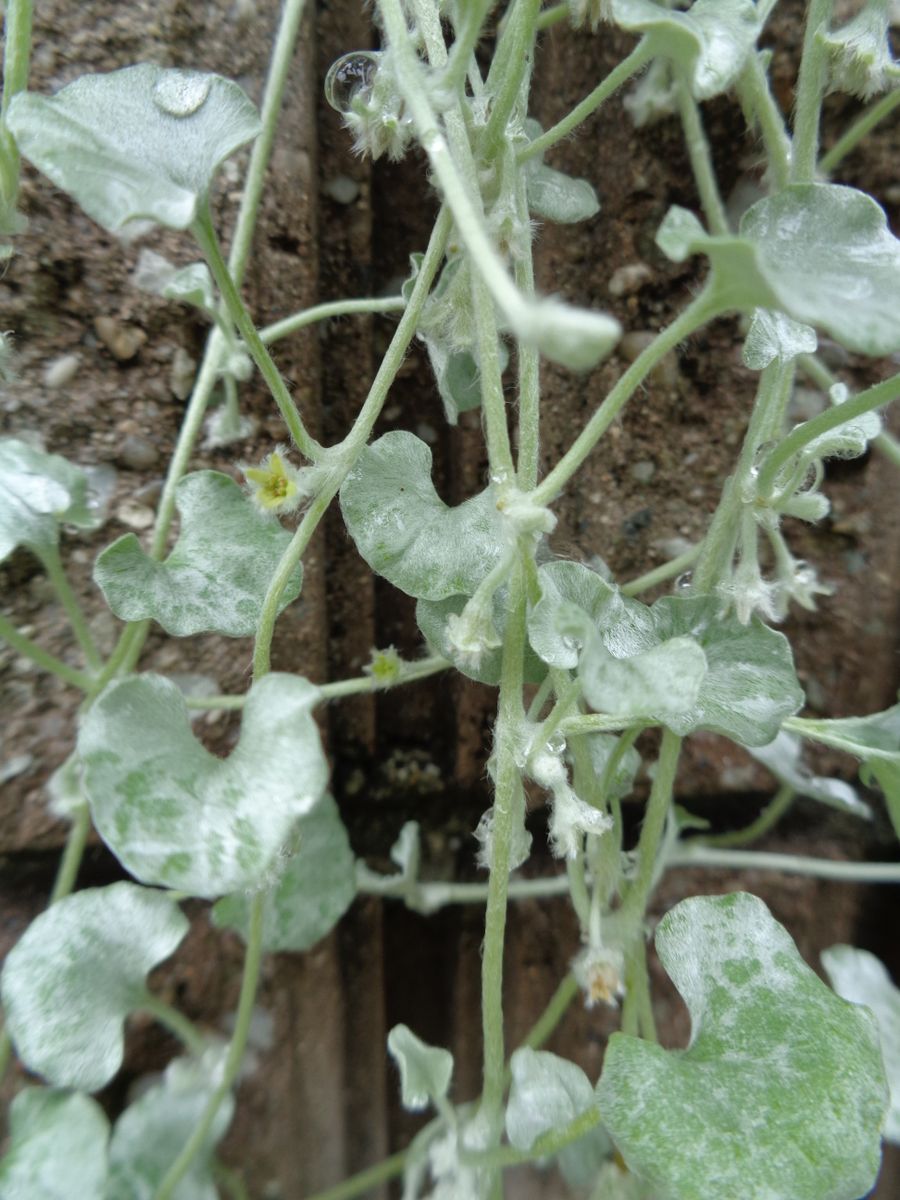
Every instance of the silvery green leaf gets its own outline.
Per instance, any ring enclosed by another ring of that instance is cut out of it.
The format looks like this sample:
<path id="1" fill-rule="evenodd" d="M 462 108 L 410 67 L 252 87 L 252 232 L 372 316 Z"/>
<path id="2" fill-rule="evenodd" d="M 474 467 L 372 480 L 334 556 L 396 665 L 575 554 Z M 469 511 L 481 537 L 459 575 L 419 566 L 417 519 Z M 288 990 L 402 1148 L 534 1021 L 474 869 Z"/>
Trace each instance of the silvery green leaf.
<path id="1" fill-rule="evenodd" d="M 691 1013 L 692 1033 L 688 1049 L 675 1052 L 624 1034 L 612 1034 L 596 1096 L 606 1126 L 629 1168 L 669 1200 L 708 1200 L 712 1195 L 750 1200 L 856 1200 L 873 1186 L 880 1166 L 880 1131 L 888 1098 L 876 1024 L 870 1013 L 839 999 L 804 963 L 789 935 L 758 898 L 742 893 L 727 896 L 690 898 L 677 905 L 660 923 L 656 937 L 657 953 Z"/>
<path id="2" fill-rule="evenodd" d="M 36 918 L 7 957 L 0 984 L 9 1032 L 25 1065 L 55 1085 L 94 1091 L 104 1086 L 120 1068 L 123 1054 L 123 1022 L 130 1012 L 140 1008 L 146 993 L 145 974 L 175 951 L 188 929 L 188 922 L 168 895 L 127 883 L 118 883 L 104 888 L 83 890 L 60 901 Z"/>
<path id="3" fill-rule="evenodd" d="M 273 883 L 283 863 L 281 854 L 292 846 L 298 820 L 310 813 L 323 795 L 327 780 L 327 767 L 312 709 L 320 694 L 307 680 L 273 672 L 252 685 L 242 712 L 241 736 L 229 758 L 222 760 L 209 753 L 192 734 L 184 698 L 174 683 L 151 673 L 118 681 L 106 688 L 84 718 L 77 745 L 84 768 L 84 785 L 98 832 L 127 869 L 140 880 L 211 898 L 244 889 L 257 890 Z"/>
<path id="4" fill-rule="evenodd" d="M 81 783 L 81 766 L 76 753 L 72 753 L 49 778 L 46 785 L 49 800 L 48 807 L 52 814 L 58 818 L 71 821 L 78 812 L 88 804 Z"/>
<path id="5" fill-rule="evenodd" d="M 14 1098 L 9 1111 L 10 1137 L 9 1148 L 0 1162 L 0 1195 L 5 1200 L 96 1200 L 105 1195 L 109 1125 L 105 1115 L 97 1103 L 84 1095 L 48 1088 L 28 1087 Z"/>
<path id="6" fill-rule="evenodd" d="M 266 591 L 292 535 L 280 523 L 259 511 L 232 478 L 214 471 L 199 471 L 184 477 L 176 489 L 176 504 L 181 517 L 180 535 L 167 559 L 161 563 L 147 556 L 135 534 L 126 534 L 106 548 L 95 561 L 94 577 L 113 612 L 124 621 L 152 618 L 173 636 L 186 636 L 209 631 L 239 638 L 255 634 Z M 301 588 L 302 570 L 298 565 L 280 600 L 280 611 L 296 598 Z"/>
<path id="7" fill-rule="evenodd" d="M 257 111 L 238 85 L 219 76 L 164 69 L 148 63 L 108 73 L 82 76 L 51 98 L 32 93 L 19 93 L 10 103 L 7 120 L 22 154 L 61 188 L 69 193 L 100 226 L 124 237 L 138 236 L 156 223 L 175 229 L 187 229 L 202 211 L 216 168 L 240 146 L 256 137 L 260 128 Z"/>
<path id="8" fill-rule="evenodd" d="M 95 529 L 102 523 L 103 515 L 92 504 L 90 482 L 85 472 L 60 456 L 43 452 L 18 439 L 0 438 L 0 562 L 18 546 L 25 546 L 37 553 L 54 548 L 59 541 L 59 526 L 64 524 L 87 530 Z"/>
<path id="9" fill-rule="evenodd" d="M 855 788 L 841 779 L 813 775 L 802 763 L 802 742 L 796 735 L 782 730 L 771 743 L 765 746 L 751 748 L 749 752 L 781 781 L 794 789 L 797 793 L 817 800 L 830 806 L 870 820 L 872 813 L 869 805 L 860 799 Z"/>
<path id="10" fill-rule="evenodd" d="M 481 580 L 498 562 L 506 547 L 505 532 L 490 488 L 455 507 L 449 507 L 438 497 L 431 479 L 432 455 L 427 445 L 406 430 L 387 433 L 365 449 L 340 490 L 340 503 L 345 522 L 358 550 L 369 566 L 407 594 L 434 601 L 458 594 L 472 595 Z"/>
<path id="11" fill-rule="evenodd" d="M 811 739 L 844 751 L 868 762 L 878 759 L 900 765 L 900 703 L 885 711 L 864 717 L 825 720 L 821 719 L 796 718 L 790 722 L 788 729 Z"/>
<path id="12" fill-rule="evenodd" d="M 672 261 L 680 263 L 695 253 L 710 253 L 709 244 L 712 240 L 695 213 L 680 206 L 672 205 L 668 210 L 655 235 L 656 246 Z"/>
<path id="13" fill-rule="evenodd" d="M 571 177 L 544 164 L 538 159 L 531 159 L 526 168 L 526 182 L 529 211 L 534 215 L 560 224 L 574 224 L 591 218 L 599 212 L 600 204 L 593 186 L 585 179 Z"/>
<path id="14" fill-rule="evenodd" d="M 578 673 L 585 699 L 595 709 L 628 718 L 643 718 L 675 727 L 683 725 L 697 709 L 703 685 L 708 673 L 707 659 L 703 650 L 694 638 L 677 636 L 624 658 L 615 657 L 606 647 L 600 634 L 595 633 L 586 643 L 579 661 Z"/>
<path id="15" fill-rule="evenodd" d="M 882 432 L 882 422 L 878 412 L 867 412 L 845 422 L 808 442 L 802 449 L 802 459 L 807 462 L 834 457 L 849 459 L 859 457 L 867 451 L 869 443 Z M 830 389 L 829 396 L 834 406 L 839 407 L 849 399 L 849 392 L 844 384 L 836 384 Z"/>
<path id="16" fill-rule="evenodd" d="M 735 81 L 749 55 L 753 51 L 762 26 L 755 4 L 750 0 L 696 0 L 687 12 L 672 10 L 650 0 L 611 0 L 612 19 L 629 32 L 644 34 L 655 56 L 669 58 L 688 75 L 696 99 L 707 99 L 727 91 Z"/>
<path id="17" fill-rule="evenodd" d="M 161 1082 L 148 1089 L 120 1116 L 113 1129 L 109 1155 L 110 1169 L 109 1200 L 153 1200 L 165 1175 L 197 1126 L 212 1095 L 221 1081 L 224 1053 L 222 1047 L 211 1047 L 198 1059 L 176 1059 L 167 1067 Z M 224 1135 L 233 1116 L 234 1098 L 228 1094 L 220 1105 L 205 1143 L 172 1193 L 172 1200 L 219 1200 L 219 1194 L 212 1180 L 211 1159 L 215 1145 Z"/>
<path id="18" fill-rule="evenodd" d="M 629 114 L 635 127 L 641 128 L 678 112 L 678 99 L 677 84 L 670 61 L 656 57 L 623 98 L 622 105 Z"/>
<path id="19" fill-rule="evenodd" d="M 304 951 L 328 934 L 353 901 L 356 893 L 355 860 L 334 799 L 326 794 L 311 812 L 297 824 L 297 847 L 266 899 L 263 920 L 263 945 L 268 951 Z M 250 899 L 244 894 L 238 893 L 222 898 L 213 908 L 212 914 L 215 925 L 234 928 L 246 939 L 249 922 Z"/>
<path id="20" fill-rule="evenodd" d="M 821 960 L 833 988 L 840 996 L 854 1004 L 865 1005 L 874 1014 L 880 1036 L 881 1047 L 890 1093 L 890 1103 L 884 1129 L 885 1139 L 900 1144 L 900 993 L 882 962 L 872 953 L 846 945 L 836 945 L 822 952 Z"/>
<path id="21" fill-rule="evenodd" d="M 608 796 L 622 799 L 633 791 L 634 781 L 641 764 L 641 756 L 632 745 L 623 754 L 614 770 L 608 786 Z M 599 780 L 610 758 L 617 748 L 619 738 L 609 734 L 592 734 L 587 736 L 588 751 L 592 767 Z"/>
<path id="22" fill-rule="evenodd" d="M 528 635 L 530 643 L 540 658 L 551 666 L 574 668 L 578 663 L 580 651 L 592 628 L 601 625 L 614 625 L 623 620 L 627 605 L 616 587 L 585 565 L 576 562 L 557 561 L 541 565 L 538 574 L 542 597 L 528 614 Z M 633 610 L 637 611 L 644 606 L 635 605 Z"/>
<path id="23" fill-rule="evenodd" d="M 510 1061 L 512 1080 L 505 1117 L 505 1128 L 510 1143 L 519 1150 L 529 1150 L 542 1135 L 566 1125 L 595 1105 L 594 1089 L 584 1072 L 577 1065 L 554 1054 L 525 1047 L 514 1052 Z"/>
<path id="24" fill-rule="evenodd" d="M 144 291 L 189 304 L 209 313 L 214 309 L 216 301 L 215 289 L 209 269 L 204 262 L 195 262 L 179 269 L 154 251 L 145 248 L 141 252 L 132 279 L 133 284 Z"/>
<path id="25" fill-rule="evenodd" d="M 478 663 L 458 652 L 448 637 L 448 620 L 453 615 L 459 616 L 465 608 L 468 596 L 452 596 L 440 601 L 418 600 L 416 607 L 416 621 L 431 651 L 448 658 L 461 673 L 473 680 L 493 686 L 499 686 L 501 672 L 502 646 L 486 650 Z M 508 593 L 506 588 L 500 588 L 493 596 L 494 627 L 501 641 L 506 626 L 506 604 Z M 547 671 L 530 647 L 526 647 L 524 665 L 524 680 L 528 683 L 540 683 Z"/>
<path id="26" fill-rule="evenodd" d="M 430 1046 L 423 1042 L 405 1025 L 399 1023 L 390 1030 L 387 1041 L 388 1050 L 400 1070 L 402 1104 L 410 1111 L 422 1110 L 431 1102 L 442 1100 L 446 1097 L 453 1071 L 453 1055 L 445 1049 Z"/>
<path id="27" fill-rule="evenodd" d="M 829 65 L 832 91 L 840 91 L 867 100 L 882 92 L 900 86 L 900 65 L 893 60 L 888 29 L 891 17 L 888 0 L 868 0 L 859 13 L 838 30 L 824 31 L 818 36 L 829 52 Z"/>
<path id="28" fill-rule="evenodd" d="M 574 371 L 588 371 L 609 355 L 621 337 L 622 330 L 619 322 L 607 314 L 578 307 L 549 298 L 532 303 L 518 320 L 513 321 L 514 332 L 523 339 L 535 345 L 544 356 Z"/>
<path id="29" fill-rule="evenodd" d="M 890 761 L 878 758 L 874 758 L 867 763 L 861 773 L 865 783 L 871 784 L 872 778 L 883 792 L 887 809 L 895 834 L 900 838 L 900 762 Z"/>
<path id="30" fill-rule="evenodd" d="M 472 350 L 456 348 L 437 333 L 424 338 L 429 358 L 443 404 L 446 418 L 449 424 L 456 425 L 460 413 L 472 410 L 482 405 L 480 371 Z M 501 371 L 506 369 L 509 357 L 504 342 L 499 342 L 498 347 L 498 356 Z"/>
<path id="31" fill-rule="evenodd" d="M 760 371 L 777 359 L 781 363 L 788 362 L 800 355 L 815 353 L 818 342 L 815 330 L 809 326 L 798 323 L 780 312 L 757 307 L 754 314 L 743 348 L 743 362 L 749 369 Z"/>

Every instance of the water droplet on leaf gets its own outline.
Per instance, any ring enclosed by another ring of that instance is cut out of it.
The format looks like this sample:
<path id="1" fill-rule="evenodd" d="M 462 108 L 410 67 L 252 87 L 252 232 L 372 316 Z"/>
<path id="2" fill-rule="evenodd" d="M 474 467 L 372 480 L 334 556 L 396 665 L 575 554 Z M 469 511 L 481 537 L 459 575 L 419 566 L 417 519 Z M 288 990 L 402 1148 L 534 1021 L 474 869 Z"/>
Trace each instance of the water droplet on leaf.
<path id="1" fill-rule="evenodd" d="M 209 94 L 212 83 L 212 76 L 203 74 L 177 71 L 168 71 L 157 80 L 152 90 L 153 101 L 159 110 L 170 116 L 181 118 L 191 116 L 203 105 Z"/>
<path id="2" fill-rule="evenodd" d="M 681 574 L 675 579 L 674 586 L 674 591 L 678 594 L 687 594 L 691 592 L 693 580 L 692 579 L 692 571 L 688 571 Z"/>
<path id="3" fill-rule="evenodd" d="M 343 114 L 350 113 L 355 99 L 366 99 L 379 65 L 381 55 L 371 52 L 357 51 L 346 54 L 334 62 L 330 68 L 326 77 L 324 88 L 326 99 L 335 110 Z"/>
<path id="4" fill-rule="evenodd" d="M 554 733 L 547 741 L 547 750 L 554 755 L 561 755 L 566 748 L 567 743 L 564 735 L 560 733 Z"/>

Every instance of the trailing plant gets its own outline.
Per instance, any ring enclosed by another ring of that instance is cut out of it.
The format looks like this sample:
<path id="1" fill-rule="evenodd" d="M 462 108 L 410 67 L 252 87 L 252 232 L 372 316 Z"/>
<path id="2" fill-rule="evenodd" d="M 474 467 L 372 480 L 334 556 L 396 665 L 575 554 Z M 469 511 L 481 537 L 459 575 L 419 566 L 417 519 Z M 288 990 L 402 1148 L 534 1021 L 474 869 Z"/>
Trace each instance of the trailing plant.
<path id="1" fill-rule="evenodd" d="M 840 160 L 900 96 L 889 41 L 890 3 L 874 0 L 848 24 L 834 27 L 830 0 L 809 0 L 794 122 L 789 129 L 768 87 L 768 54 L 757 47 L 775 0 L 576 0 L 542 10 L 538 0 L 510 0 L 488 61 L 480 54 L 492 5 L 376 0 L 380 51 L 351 51 L 332 66 L 325 89 L 360 153 L 397 159 L 419 145 L 441 204 L 431 235 L 399 297 L 325 305 L 258 329 L 240 290 L 303 0 L 286 0 L 261 115 L 237 84 L 214 75 L 142 65 L 77 79 L 50 98 L 27 91 L 31 3 L 8 0 L 0 145 L 0 233 L 27 238 L 18 208 L 19 159 L 28 159 L 102 227 L 127 242 L 160 225 L 192 238 L 199 259 L 182 270 L 144 253 L 137 284 L 204 313 L 212 330 L 166 478 L 149 547 L 128 533 L 98 555 L 93 577 L 123 629 L 110 657 L 98 653 L 60 557 L 60 528 L 96 529 L 104 519 L 89 472 L 23 439 L 0 442 L 0 552 L 23 547 L 40 560 L 81 644 L 83 666 L 64 664 L 0 616 L 6 641 L 84 695 L 76 749 L 49 789 L 72 828 L 50 905 L 10 952 L 1 976 L 6 1042 L 40 1082 L 16 1095 L 0 1181 L 2 1197 L 179 1200 L 217 1195 L 216 1146 L 229 1126 L 264 953 L 306 950 L 333 927 L 360 891 L 400 899 L 421 912 L 471 898 L 486 904 L 482 970 L 483 1089 L 476 1099 L 453 1096 L 453 1056 L 400 1025 L 387 1038 L 406 1108 L 433 1116 L 407 1150 L 324 1194 L 350 1198 L 402 1172 L 405 1200 L 494 1200 L 507 1165 L 553 1161 L 579 1194 L 603 1198 L 857 1200 L 878 1175 L 881 1137 L 898 1138 L 897 993 L 877 959 L 846 946 L 826 953 L 827 988 L 759 898 L 745 893 L 684 899 L 656 927 L 656 951 L 692 1015 L 691 1045 L 673 1052 L 657 1045 L 647 967 L 648 908 L 661 875 L 673 865 L 765 866 L 847 879 L 900 879 L 900 868 L 733 850 L 690 830 L 673 799 L 682 741 L 708 730 L 755 753 L 781 783 L 770 809 L 731 844 L 761 835 L 800 793 L 862 817 L 870 810 L 849 782 L 812 776 L 802 762 L 808 740 L 854 754 L 900 832 L 900 707 L 843 721 L 806 718 L 789 640 L 774 625 L 827 590 L 813 566 L 792 556 L 784 527 L 828 514 L 823 462 L 877 448 L 900 464 L 877 414 L 900 393 L 900 374 L 853 394 L 815 358 L 820 331 L 857 353 L 880 358 L 900 352 L 900 245 L 872 197 L 828 180 Z M 585 372 L 610 353 L 622 331 L 613 317 L 536 293 L 532 260 L 535 221 L 578 222 L 599 211 L 593 186 L 550 167 L 547 154 L 621 87 L 636 124 L 676 111 L 683 124 L 702 214 L 672 207 L 657 231 L 657 247 L 673 261 L 706 257 L 704 286 L 626 369 L 562 455 L 542 472 L 540 359 Z M 759 379 L 742 446 L 702 542 L 663 567 L 625 584 L 604 568 L 553 556 L 554 506 L 653 369 L 676 344 L 731 313 L 744 319 L 744 363 Z M 494 801 L 476 830 L 484 885 L 422 879 L 417 824 L 405 824 L 386 876 L 355 860 L 334 799 L 314 714 L 323 702 L 452 670 L 499 689 L 489 768 Z M 426 652 L 413 662 L 382 648 L 362 678 L 321 682 L 269 669 L 277 617 L 301 592 L 303 554 L 333 504 L 370 569 L 414 599 Z M 334 446 L 315 439 L 268 347 L 323 315 L 397 310 L 395 332 L 350 432 Z M 429 447 L 410 431 L 371 437 L 399 367 L 416 337 L 424 343 L 449 423 L 480 407 L 490 470 L 486 487 L 453 508 L 435 492 Z M 506 1045 L 502 1001 L 504 933 L 515 896 L 569 893 L 583 944 L 543 1019 L 522 1047 Z M 147 987 L 147 972 L 176 951 L 189 925 L 179 906 L 190 897 L 213 902 L 212 921 L 241 935 L 247 955 L 233 1035 L 226 1045 L 209 1038 Z M 528 115 L 532 66 L 542 30 L 564 19 L 601 37 L 608 24 L 635 36 L 635 48 L 580 104 L 547 131 Z M 252 641 L 253 683 L 243 695 L 186 697 L 172 680 L 138 669 L 151 622 L 176 639 L 206 632 Z M 225 379 L 229 405 L 217 434 L 239 432 L 238 387 L 258 370 L 285 423 L 285 444 L 233 476 L 188 468 L 216 380 Z M 733 225 L 711 165 L 700 102 L 733 93 L 766 155 L 765 192 Z M 185 1052 L 111 1124 L 92 1097 L 122 1066 L 124 1022 L 142 1010 L 181 1038 Z M 622 1009 L 598 1080 L 539 1046 L 577 995 Z M 228 260 L 211 216 L 210 189 L 219 165 L 248 142 L 254 145 Z M 515 879 L 530 852 L 525 789 L 546 794 L 550 848 L 564 869 L 550 878 Z M 823 97 L 837 88 L 875 103 L 823 158 L 818 133 Z M 210 755 L 190 729 L 195 708 L 241 709 L 241 736 L 227 760 Z M 93 826 L 133 881 L 75 891 L 81 852 Z M 622 806 L 652 745 L 658 747 L 638 845 L 625 844 Z M 796 424 L 787 409 L 798 369 L 828 384 L 831 406 Z M 669 580 L 675 589 L 649 605 L 638 597 Z"/>

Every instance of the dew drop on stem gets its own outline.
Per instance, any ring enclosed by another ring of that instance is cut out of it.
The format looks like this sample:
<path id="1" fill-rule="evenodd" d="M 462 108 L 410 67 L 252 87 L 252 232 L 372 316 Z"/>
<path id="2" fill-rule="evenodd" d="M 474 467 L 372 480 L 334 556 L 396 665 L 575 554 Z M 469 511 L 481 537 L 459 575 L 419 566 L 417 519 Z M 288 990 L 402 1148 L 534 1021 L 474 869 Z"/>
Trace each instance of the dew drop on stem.
<path id="1" fill-rule="evenodd" d="M 192 116 L 205 102 L 211 89 L 212 77 L 204 74 L 175 71 L 168 71 L 157 80 L 152 89 L 152 99 L 157 108 L 167 115 L 178 118 Z"/>
<path id="2" fill-rule="evenodd" d="M 690 570 L 679 575 L 674 582 L 673 589 L 676 594 L 685 595 L 691 592 L 693 584 L 693 576 Z"/>
<path id="3" fill-rule="evenodd" d="M 372 85 L 381 57 L 377 52 L 356 51 L 344 55 L 332 64 L 326 76 L 324 88 L 326 99 L 333 109 L 346 116 L 351 110 L 355 99 L 366 99 Z"/>

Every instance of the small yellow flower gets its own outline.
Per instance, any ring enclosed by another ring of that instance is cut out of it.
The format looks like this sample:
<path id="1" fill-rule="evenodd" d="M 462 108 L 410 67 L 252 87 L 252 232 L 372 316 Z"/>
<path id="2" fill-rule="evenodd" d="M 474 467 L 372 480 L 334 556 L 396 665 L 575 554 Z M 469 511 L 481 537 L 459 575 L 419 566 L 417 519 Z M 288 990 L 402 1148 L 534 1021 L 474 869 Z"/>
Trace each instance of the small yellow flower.
<path id="1" fill-rule="evenodd" d="M 290 511 L 297 505 L 302 497 L 297 481 L 295 469 L 285 462 L 280 452 L 276 450 L 269 454 L 259 467 L 242 467 L 243 472 L 251 487 L 252 497 L 255 503 L 264 510 L 270 512 Z"/>
<path id="2" fill-rule="evenodd" d="M 363 669 L 365 673 L 371 677 L 375 688 L 387 688 L 398 682 L 402 671 L 403 661 L 395 648 L 391 645 L 382 650 L 373 650 L 371 660 Z"/>

